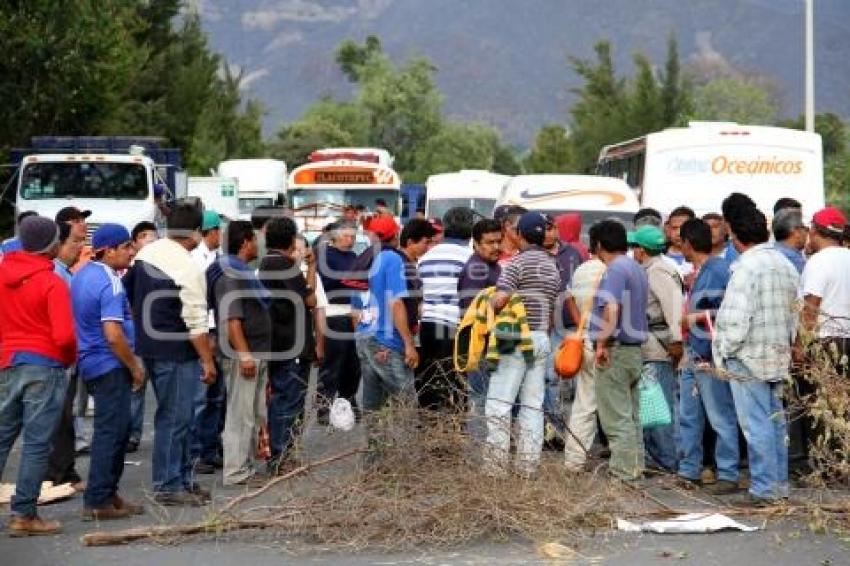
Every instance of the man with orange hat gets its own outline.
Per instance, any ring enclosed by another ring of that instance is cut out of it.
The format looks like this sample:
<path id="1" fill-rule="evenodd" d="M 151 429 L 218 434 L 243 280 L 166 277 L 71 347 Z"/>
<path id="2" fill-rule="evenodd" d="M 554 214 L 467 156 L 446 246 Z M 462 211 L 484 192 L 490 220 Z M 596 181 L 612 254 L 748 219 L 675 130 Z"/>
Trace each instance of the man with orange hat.
<path id="1" fill-rule="evenodd" d="M 847 225 L 846 217 L 837 208 L 827 207 L 817 212 L 813 217 L 809 232 L 809 247 L 810 257 L 802 273 L 801 290 L 804 301 L 802 322 L 805 329 L 817 332 L 820 344 L 827 347 L 838 370 L 846 376 L 850 373 L 850 364 L 846 361 L 850 351 L 850 251 L 840 245 Z"/>

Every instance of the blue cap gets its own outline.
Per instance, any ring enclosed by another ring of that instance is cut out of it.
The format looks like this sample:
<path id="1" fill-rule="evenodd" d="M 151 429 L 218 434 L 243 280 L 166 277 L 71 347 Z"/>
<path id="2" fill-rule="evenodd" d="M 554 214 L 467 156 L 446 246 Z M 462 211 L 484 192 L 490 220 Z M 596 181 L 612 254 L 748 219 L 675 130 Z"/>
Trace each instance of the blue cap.
<path id="1" fill-rule="evenodd" d="M 92 246 L 93 250 L 98 250 L 106 248 L 113 248 L 131 240 L 130 234 L 124 226 L 112 223 L 106 223 L 97 228 L 92 237 Z"/>
<path id="2" fill-rule="evenodd" d="M 537 243 L 542 241 L 546 230 L 547 225 L 552 223 L 547 216 L 539 212 L 526 212 L 520 218 L 517 225 L 518 232 L 527 240 L 533 243 Z"/>

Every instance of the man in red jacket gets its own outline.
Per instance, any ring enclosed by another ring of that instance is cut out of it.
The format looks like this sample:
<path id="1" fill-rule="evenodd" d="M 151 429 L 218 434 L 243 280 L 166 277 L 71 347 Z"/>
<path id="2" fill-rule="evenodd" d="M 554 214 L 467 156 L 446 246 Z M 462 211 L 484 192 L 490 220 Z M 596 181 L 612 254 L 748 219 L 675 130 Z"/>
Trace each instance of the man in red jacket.
<path id="1" fill-rule="evenodd" d="M 0 472 L 4 469 L 8 455 L 19 433 L 23 432 L 23 445 L 16 488 L 11 504 L 12 518 L 9 524 L 10 536 L 53 534 L 60 529 L 60 523 L 39 518 L 36 507 L 42 481 L 46 475 L 52 435 L 61 414 L 67 386 L 66 369 L 76 361 L 76 346 L 69 290 L 63 280 L 54 273 L 53 259 L 57 254 L 59 229 L 53 220 L 33 215 L 22 222 L 19 231 L 22 250 L 5 255 L 0 266 Z"/>

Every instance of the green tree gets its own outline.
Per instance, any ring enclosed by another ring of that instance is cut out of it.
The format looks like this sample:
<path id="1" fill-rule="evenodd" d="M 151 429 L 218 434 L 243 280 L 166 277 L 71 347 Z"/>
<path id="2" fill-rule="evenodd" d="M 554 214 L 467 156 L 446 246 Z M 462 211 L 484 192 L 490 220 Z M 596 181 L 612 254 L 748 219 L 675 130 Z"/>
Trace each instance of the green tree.
<path id="1" fill-rule="evenodd" d="M 493 169 L 497 150 L 499 146 L 499 135 L 492 127 L 476 124 L 445 123 L 439 132 L 429 138 L 416 150 L 415 161 L 419 168 L 405 180 L 413 182 L 423 182 L 430 175 L 466 169 L 478 169 L 489 170 Z"/>
<path id="2" fill-rule="evenodd" d="M 844 154 L 848 149 L 848 137 L 850 137 L 850 131 L 839 116 L 831 112 L 829 113 L 820 113 L 815 115 L 815 131 L 822 136 L 823 155 L 825 159 L 838 155 Z M 783 127 L 801 130 L 805 129 L 805 120 L 802 115 L 795 119 L 783 120 L 777 124 Z"/>
<path id="3" fill-rule="evenodd" d="M 731 77 L 719 77 L 695 88 L 693 99 L 693 118 L 697 120 L 718 121 L 731 121 L 743 124 L 769 125 L 775 123 L 778 111 L 778 105 L 767 88 L 758 81 Z"/>
<path id="4" fill-rule="evenodd" d="M 262 157 L 267 153 L 262 138 L 261 121 L 264 110 L 258 102 L 251 100 L 244 103 L 241 93 L 241 87 L 244 70 L 234 75 L 230 67 L 225 64 L 221 77 L 217 78 L 196 126 L 187 157 L 187 167 L 192 174 L 205 174 L 220 162 L 226 159 L 248 157 Z"/>
<path id="5" fill-rule="evenodd" d="M 558 124 L 550 124 L 542 127 L 536 136 L 533 148 L 524 161 L 524 168 L 527 173 L 572 173 L 577 170 L 574 153 L 574 146 L 565 127 Z"/>
<path id="6" fill-rule="evenodd" d="M 382 47 L 379 38 L 373 35 L 369 35 L 362 46 L 350 39 L 343 42 L 336 51 L 335 60 L 344 74 L 346 75 L 351 82 L 360 82 L 362 76 L 361 72 L 364 66 L 374 57 L 382 53 Z"/>
<path id="7" fill-rule="evenodd" d="M 129 3 L 118 0 L 59 2 L 48 0 L 33 0 L 25 2 L 3 2 L 0 6 L 0 77 L 0 151 L 14 145 L 27 146 L 31 135 L 46 134 L 80 135 L 98 132 L 111 115 L 124 104 L 126 91 L 144 55 L 127 30 L 137 28 L 140 23 L 136 12 Z"/>
<path id="8" fill-rule="evenodd" d="M 309 108 L 302 118 L 279 129 L 274 139 L 269 146 L 269 152 L 273 157 L 284 160 L 291 169 L 306 162 L 311 152 L 326 147 L 364 146 L 369 144 L 368 117 L 359 105 L 351 102 L 341 102 L 325 97 Z"/>
<path id="9" fill-rule="evenodd" d="M 691 95 L 692 87 L 689 80 L 682 73 L 678 51 L 678 45 L 675 35 L 671 34 L 668 40 L 667 58 L 664 71 L 661 77 L 661 86 L 662 122 L 665 126 L 680 125 L 691 112 Z"/>
<path id="10" fill-rule="evenodd" d="M 573 69 L 585 83 L 572 91 L 579 96 L 570 111 L 572 119 L 572 136 L 576 161 L 580 171 L 589 172 L 594 169 L 599 150 L 603 145 L 624 139 L 628 95 L 626 81 L 615 74 L 610 42 L 601 40 L 595 45 L 596 61 L 591 61 L 571 57 L 570 61 Z"/>

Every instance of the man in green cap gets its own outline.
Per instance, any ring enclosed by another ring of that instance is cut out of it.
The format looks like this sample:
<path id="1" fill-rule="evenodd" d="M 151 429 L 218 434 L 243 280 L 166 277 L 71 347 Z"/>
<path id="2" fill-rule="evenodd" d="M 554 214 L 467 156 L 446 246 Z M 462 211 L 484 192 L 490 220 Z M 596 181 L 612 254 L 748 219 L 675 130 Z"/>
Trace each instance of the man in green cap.
<path id="1" fill-rule="evenodd" d="M 219 213 L 213 210 L 205 210 L 203 214 L 201 230 L 202 239 L 198 246 L 190 253 L 203 273 L 215 260 L 219 254 L 221 234 L 221 225 Z"/>
<path id="2" fill-rule="evenodd" d="M 218 366 L 217 380 L 209 386 L 199 381 L 194 404 L 194 417 L 191 431 L 190 448 L 195 474 L 211 474 L 223 466 L 221 436 L 220 432 L 223 422 L 225 399 L 224 374 Z M 198 246 L 191 252 L 191 256 L 202 272 L 206 274 L 207 268 L 220 256 L 221 230 L 220 216 L 215 210 L 208 209 L 203 212 L 201 230 L 201 240 Z M 210 309 L 209 323 L 211 347 L 215 353 L 216 347 L 216 338 L 215 317 Z"/>
<path id="3" fill-rule="evenodd" d="M 682 355 L 681 319 L 683 312 L 683 282 L 676 268 L 662 257 L 666 246 L 666 239 L 661 229 L 652 225 L 643 225 L 628 234 L 628 242 L 633 251 L 633 257 L 645 270 L 649 284 L 647 308 L 648 339 L 642 346 L 643 367 L 642 379 L 653 379 L 660 383 L 672 414 L 676 410 L 677 388 L 676 370 Z M 674 424 L 644 430 L 644 442 L 647 467 L 661 468 L 674 473 L 677 471 L 677 452 L 674 433 Z"/>

